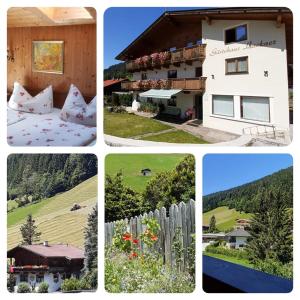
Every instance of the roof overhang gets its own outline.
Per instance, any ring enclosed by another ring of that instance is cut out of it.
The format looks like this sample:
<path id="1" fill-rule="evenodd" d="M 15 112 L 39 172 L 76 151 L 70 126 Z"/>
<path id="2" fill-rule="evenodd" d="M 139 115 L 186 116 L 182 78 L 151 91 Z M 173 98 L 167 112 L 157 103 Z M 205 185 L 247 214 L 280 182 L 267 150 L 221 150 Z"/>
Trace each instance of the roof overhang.
<path id="1" fill-rule="evenodd" d="M 288 36 L 292 37 L 293 14 L 288 8 L 282 7 L 229 7 L 225 8 L 219 8 L 197 9 L 190 10 L 168 11 L 164 13 L 157 19 L 143 32 L 120 53 L 116 57 L 117 60 L 125 61 L 154 52 L 164 49 L 156 49 L 157 45 L 156 40 L 160 38 L 168 36 L 183 26 L 196 26 L 204 20 L 210 24 L 212 20 L 270 20 L 276 22 L 285 23 Z M 149 53 L 143 53 L 146 48 Z M 170 45 L 171 47 L 175 45 Z"/>
<path id="2" fill-rule="evenodd" d="M 151 98 L 165 99 L 169 99 L 173 96 L 181 92 L 183 90 L 179 89 L 171 89 L 167 90 L 161 89 L 151 89 L 147 91 L 139 94 L 140 97 Z"/>

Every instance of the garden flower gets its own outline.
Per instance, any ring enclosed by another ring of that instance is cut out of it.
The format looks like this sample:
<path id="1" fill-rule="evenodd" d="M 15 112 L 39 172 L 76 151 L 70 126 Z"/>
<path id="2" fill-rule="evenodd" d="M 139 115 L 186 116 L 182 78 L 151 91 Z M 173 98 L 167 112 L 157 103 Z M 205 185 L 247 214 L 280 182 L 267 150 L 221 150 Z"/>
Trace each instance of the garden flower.
<path id="1" fill-rule="evenodd" d="M 138 244 L 139 243 L 138 239 L 133 239 L 132 243 L 133 241 L 133 244 Z"/>
<path id="2" fill-rule="evenodd" d="M 158 239 L 158 237 L 154 235 L 152 235 L 151 238 L 152 241 L 157 241 Z"/>
<path id="3" fill-rule="evenodd" d="M 131 234 L 129 233 L 125 233 L 122 238 L 124 241 L 130 241 L 131 239 Z"/>

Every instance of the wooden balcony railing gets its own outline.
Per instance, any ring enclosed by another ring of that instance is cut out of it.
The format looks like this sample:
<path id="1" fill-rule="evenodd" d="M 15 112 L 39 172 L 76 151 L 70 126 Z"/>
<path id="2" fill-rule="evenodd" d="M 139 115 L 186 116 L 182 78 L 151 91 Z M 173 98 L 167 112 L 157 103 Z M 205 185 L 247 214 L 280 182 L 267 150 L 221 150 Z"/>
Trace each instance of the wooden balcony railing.
<path id="1" fill-rule="evenodd" d="M 205 48 L 206 50 L 206 45 L 199 45 L 178 49 L 172 52 L 168 51 L 164 52 L 164 58 L 159 60 L 156 56 L 150 57 L 153 55 L 145 56 L 146 59 L 148 56 L 148 60 L 144 61 L 141 59 L 134 60 L 126 62 L 126 69 L 128 72 L 132 72 L 158 68 L 158 69 L 164 66 L 169 66 L 170 64 L 177 65 L 184 62 L 188 64 L 192 64 L 192 62 L 197 60 L 204 61 L 206 54 Z"/>
<path id="2" fill-rule="evenodd" d="M 161 89 L 179 89 L 193 91 L 204 91 L 205 89 L 205 84 L 206 78 L 204 77 L 200 77 L 196 78 L 173 79 L 150 80 L 143 80 L 137 81 L 123 82 L 121 83 L 122 89 L 127 90 L 132 90 L 130 91 L 138 90 Z"/>

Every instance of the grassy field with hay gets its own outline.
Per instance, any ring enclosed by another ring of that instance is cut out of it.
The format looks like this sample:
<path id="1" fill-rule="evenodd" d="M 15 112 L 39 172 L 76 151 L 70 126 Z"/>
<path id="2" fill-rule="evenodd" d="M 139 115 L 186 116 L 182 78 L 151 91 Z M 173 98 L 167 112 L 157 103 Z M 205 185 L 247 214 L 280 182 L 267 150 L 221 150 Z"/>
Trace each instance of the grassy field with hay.
<path id="1" fill-rule="evenodd" d="M 97 175 L 85 181 L 68 191 L 47 199 L 35 204 L 31 204 L 14 210 L 7 215 L 8 237 L 8 250 L 19 244 L 21 240 L 20 227 L 26 220 L 27 215 L 31 213 L 36 221 L 35 223 L 38 227 L 38 231 L 42 232 L 41 241 L 47 240 L 50 243 L 68 243 L 83 249 L 84 235 L 84 229 L 86 225 L 87 217 L 97 202 Z M 75 211 L 70 211 L 70 209 L 74 203 L 78 203 L 82 208 Z"/>

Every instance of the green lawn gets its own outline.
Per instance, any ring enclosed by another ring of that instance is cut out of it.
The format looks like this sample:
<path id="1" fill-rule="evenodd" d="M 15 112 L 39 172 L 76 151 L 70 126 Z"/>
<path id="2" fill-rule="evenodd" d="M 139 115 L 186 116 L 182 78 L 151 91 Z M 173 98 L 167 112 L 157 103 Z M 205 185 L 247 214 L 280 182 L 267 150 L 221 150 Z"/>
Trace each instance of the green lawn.
<path id="1" fill-rule="evenodd" d="M 214 215 L 216 218 L 216 222 L 217 228 L 221 231 L 225 231 L 231 229 L 236 223 L 236 219 L 242 218 L 245 219 L 250 219 L 252 215 L 248 213 L 241 213 L 239 212 L 234 209 L 230 209 L 226 206 L 222 206 L 207 212 L 203 214 L 203 225 L 209 225 L 210 218 Z"/>
<path id="2" fill-rule="evenodd" d="M 123 113 L 111 113 L 104 109 L 104 133 L 106 134 L 124 138 L 128 138 L 149 133 L 154 133 L 165 130 L 173 128 L 169 126 L 152 119 L 139 116 L 133 114 Z"/>
<path id="3" fill-rule="evenodd" d="M 174 169 L 177 164 L 187 155 L 185 154 L 108 154 L 105 159 L 105 173 L 110 175 L 114 175 L 121 170 L 123 174 L 125 184 L 130 187 L 137 191 L 142 191 L 145 189 L 146 185 L 151 178 L 160 172 Z M 152 172 L 151 171 L 151 176 L 142 176 L 140 171 L 145 168 L 150 168 Z"/>
<path id="4" fill-rule="evenodd" d="M 209 143 L 193 135 L 181 130 L 176 130 L 176 131 L 164 133 L 152 136 L 142 138 L 142 140 L 154 141 L 159 142 L 179 143 L 202 144 L 204 144 Z"/>
<path id="5" fill-rule="evenodd" d="M 253 268 L 254 268 L 252 264 L 246 259 L 242 259 L 233 257 L 230 257 L 225 255 L 212 253 L 206 252 L 203 253 L 203 254 L 208 256 L 216 258 L 233 263 L 241 265 L 246 267 Z"/>
<path id="6" fill-rule="evenodd" d="M 130 138 L 145 134 L 158 133 L 165 130 L 172 129 L 173 127 L 164 124 L 156 120 L 149 118 L 138 116 L 134 114 L 124 113 L 111 113 L 104 109 L 104 133 L 106 134 L 124 138 Z M 180 130 L 175 130 L 177 131 L 171 132 L 163 133 L 152 136 L 143 137 L 141 140 L 156 141 L 161 142 L 180 143 L 184 143 L 203 144 L 207 142 L 184 131 Z"/>

